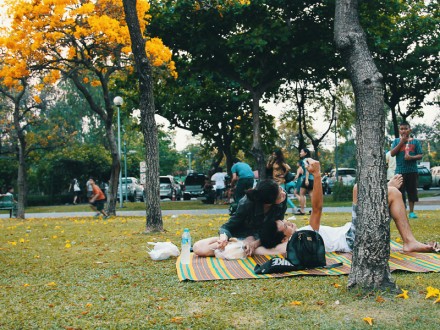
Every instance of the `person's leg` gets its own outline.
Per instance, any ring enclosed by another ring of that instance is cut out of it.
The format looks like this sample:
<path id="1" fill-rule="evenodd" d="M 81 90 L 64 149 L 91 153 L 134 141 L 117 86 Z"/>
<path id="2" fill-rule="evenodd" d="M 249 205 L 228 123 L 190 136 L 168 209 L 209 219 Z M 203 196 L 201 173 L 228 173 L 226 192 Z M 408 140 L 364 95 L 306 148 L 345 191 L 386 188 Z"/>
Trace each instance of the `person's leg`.
<path id="1" fill-rule="evenodd" d="M 403 252 L 432 252 L 433 250 L 432 246 L 418 242 L 415 238 L 410 227 L 402 197 L 400 192 L 397 188 L 393 187 L 388 187 L 388 201 L 390 212 L 391 217 L 392 217 L 401 236 L 403 241 Z"/>
<path id="2" fill-rule="evenodd" d="M 217 249 L 218 245 L 217 240 L 218 242 L 219 237 L 218 236 L 205 239 L 200 240 L 194 243 L 193 248 L 193 253 L 201 257 L 210 257 L 215 256 L 215 255 L 214 251 Z"/>
<path id="3" fill-rule="evenodd" d="M 300 212 L 304 213 L 305 212 L 306 202 L 306 188 L 301 187 L 300 190 L 300 198 L 299 202 L 300 208 Z"/>
<path id="4" fill-rule="evenodd" d="M 285 184 L 281 184 L 280 186 L 285 190 L 283 191 L 286 191 L 286 197 L 287 203 L 290 208 L 292 208 L 292 211 L 293 213 L 296 208 L 295 204 L 292 202 L 288 196 L 286 189 L 285 188 Z"/>
<path id="5" fill-rule="evenodd" d="M 414 208 L 415 204 L 418 200 L 418 193 L 417 189 L 418 185 L 418 173 L 409 173 L 405 176 L 407 176 L 407 185 L 408 201 L 410 214 L 409 217 L 412 218 L 417 218 L 417 216 L 414 212 Z"/>

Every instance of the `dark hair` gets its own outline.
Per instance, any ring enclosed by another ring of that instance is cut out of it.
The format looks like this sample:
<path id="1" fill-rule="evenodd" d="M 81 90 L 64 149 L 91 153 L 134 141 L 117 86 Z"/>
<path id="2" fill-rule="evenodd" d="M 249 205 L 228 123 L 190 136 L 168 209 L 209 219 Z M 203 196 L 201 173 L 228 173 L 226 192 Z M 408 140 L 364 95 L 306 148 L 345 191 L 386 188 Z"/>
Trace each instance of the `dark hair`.
<path id="1" fill-rule="evenodd" d="M 406 121 L 404 120 L 398 125 L 401 126 L 409 126 L 407 127 L 411 128 L 410 124 Z"/>
<path id="2" fill-rule="evenodd" d="M 309 158 L 311 157 L 311 153 L 309 149 L 307 148 L 303 148 L 301 149 L 305 152 L 306 156 L 305 154 L 304 158 Z"/>
<path id="3" fill-rule="evenodd" d="M 282 163 L 286 161 L 285 160 L 283 153 L 281 149 L 278 149 L 274 151 L 274 152 L 276 156 L 276 160 L 278 163 Z"/>
<path id="4" fill-rule="evenodd" d="M 265 221 L 262 226 L 259 232 L 260 240 L 262 246 L 269 249 L 274 247 L 281 243 L 285 236 L 283 232 L 278 230 L 278 229 L 276 221 Z"/>
<path id="5" fill-rule="evenodd" d="M 255 188 L 246 191 L 246 195 L 250 201 L 259 202 L 266 204 L 274 204 L 278 197 L 279 191 L 279 185 L 275 181 L 271 179 L 266 179 L 268 180 L 263 180 L 258 183 Z"/>
<path id="6" fill-rule="evenodd" d="M 217 170 L 217 172 L 223 172 L 223 168 L 222 167 L 218 167 Z"/>
<path id="7" fill-rule="evenodd" d="M 12 186 L 8 186 L 7 189 L 7 191 L 9 191 L 13 189 L 13 187 Z"/>
<path id="8" fill-rule="evenodd" d="M 234 158 L 233 159 L 233 164 L 240 162 L 242 161 L 238 158 L 236 157 Z"/>

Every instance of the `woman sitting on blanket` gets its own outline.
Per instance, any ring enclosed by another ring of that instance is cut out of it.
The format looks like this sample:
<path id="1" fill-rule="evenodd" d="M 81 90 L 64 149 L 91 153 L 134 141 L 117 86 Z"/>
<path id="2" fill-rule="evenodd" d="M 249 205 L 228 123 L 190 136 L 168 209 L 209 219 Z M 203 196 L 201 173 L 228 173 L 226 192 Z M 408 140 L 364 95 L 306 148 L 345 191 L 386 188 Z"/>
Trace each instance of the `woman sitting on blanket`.
<path id="1" fill-rule="evenodd" d="M 356 217 L 357 191 L 357 186 L 354 187 L 353 196 L 353 213 L 352 221 L 341 227 L 333 227 L 323 226 L 320 224 L 322 212 L 323 198 L 320 170 L 320 163 L 308 157 L 306 166 L 309 172 L 314 175 L 314 182 L 312 202 L 312 211 L 308 226 L 298 229 L 301 230 L 314 230 L 320 233 L 324 241 L 326 252 L 351 252 L 353 248 L 354 244 Z M 401 175 L 397 175 L 392 178 L 388 184 L 388 204 L 391 216 L 394 220 L 397 228 L 403 240 L 403 252 L 439 252 L 440 246 L 439 242 L 432 242 L 428 244 L 424 244 L 416 240 L 412 232 L 410 227 L 401 195 L 398 189 L 402 184 L 403 180 Z M 276 253 L 285 253 L 287 243 L 290 238 L 297 229 L 296 225 L 285 220 L 281 220 L 274 223 L 265 223 L 260 231 L 261 244 L 267 248 L 275 247 Z"/>
<path id="2" fill-rule="evenodd" d="M 272 249 L 267 249 L 261 246 L 259 238 L 259 232 L 264 222 L 274 222 L 278 220 L 283 220 L 286 209 L 286 193 L 274 180 L 263 180 L 258 183 L 256 187 L 247 191 L 245 197 L 240 200 L 236 212 L 230 217 L 229 221 L 222 225 L 219 230 L 219 236 L 205 239 L 196 242 L 193 247 L 193 250 L 196 255 L 206 257 L 215 256 L 215 251 L 224 250 L 231 238 L 237 238 L 242 241 L 245 254 L 248 256 L 255 254 L 265 255 L 273 253 Z"/>

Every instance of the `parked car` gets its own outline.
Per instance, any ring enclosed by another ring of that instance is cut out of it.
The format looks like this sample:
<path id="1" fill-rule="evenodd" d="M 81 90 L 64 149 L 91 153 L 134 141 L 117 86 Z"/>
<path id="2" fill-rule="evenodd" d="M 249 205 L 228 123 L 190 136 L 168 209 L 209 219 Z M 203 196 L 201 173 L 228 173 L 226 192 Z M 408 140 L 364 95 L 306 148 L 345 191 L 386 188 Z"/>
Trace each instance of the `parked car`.
<path id="1" fill-rule="evenodd" d="M 140 183 L 138 179 L 134 177 L 126 177 L 128 178 L 123 177 L 120 184 L 122 187 L 122 193 L 124 200 L 126 195 L 130 201 L 134 202 L 135 201 L 144 201 L 144 188 Z M 118 185 L 118 199 L 119 197 L 120 188 Z M 127 194 L 126 193 L 126 188 L 127 190 Z"/>
<path id="2" fill-rule="evenodd" d="M 356 184 L 355 183 L 356 177 L 356 169 L 352 168 L 338 168 L 337 177 L 338 181 L 347 186 Z M 332 169 L 330 173 L 330 175 L 327 180 L 327 189 L 326 194 L 330 194 L 336 182 L 336 169 Z"/>
<path id="3" fill-rule="evenodd" d="M 183 199 L 185 200 L 189 200 L 194 197 L 199 198 L 197 197 L 202 197 L 204 193 L 203 190 L 205 184 L 205 180 L 208 178 L 204 174 L 196 173 L 189 173 L 185 179 L 185 186 L 183 195 Z"/>
<path id="4" fill-rule="evenodd" d="M 165 176 L 160 176 L 160 198 L 166 198 L 173 199 L 174 195 L 176 200 L 180 200 L 182 197 L 182 192 L 180 184 L 178 184 L 175 180 L 173 176 L 169 175 Z"/>
<path id="5" fill-rule="evenodd" d="M 423 188 L 424 190 L 428 190 L 431 188 L 432 184 L 432 175 L 430 171 L 427 167 L 419 165 L 418 168 L 418 186 L 419 188 Z"/>
<path id="6" fill-rule="evenodd" d="M 436 166 L 431 168 L 432 181 L 432 185 L 433 187 L 437 187 L 440 186 L 440 166 Z"/>

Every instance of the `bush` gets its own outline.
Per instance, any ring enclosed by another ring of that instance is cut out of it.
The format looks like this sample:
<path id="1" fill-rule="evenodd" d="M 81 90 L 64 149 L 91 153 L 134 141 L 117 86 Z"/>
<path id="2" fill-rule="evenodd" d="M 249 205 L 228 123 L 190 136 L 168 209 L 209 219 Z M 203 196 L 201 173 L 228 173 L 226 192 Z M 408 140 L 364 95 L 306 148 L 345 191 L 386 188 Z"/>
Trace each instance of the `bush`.
<path id="1" fill-rule="evenodd" d="M 332 195 L 333 201 L 351 201 L 352 197 L 353 185 L 345 185 L 341 182 L 336 182 L 332 189 Z"/>
<path id="2" fill-rule="evenodd" d="M 73 200 L 73 194 L 61 194 L 59 195 L 28 195 L 27 198 L 27 206 L 47 206 L 58 205 L 71 204 Z"/>

